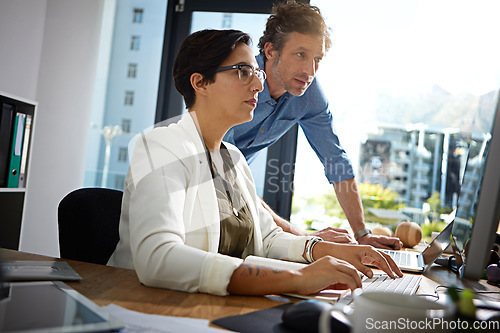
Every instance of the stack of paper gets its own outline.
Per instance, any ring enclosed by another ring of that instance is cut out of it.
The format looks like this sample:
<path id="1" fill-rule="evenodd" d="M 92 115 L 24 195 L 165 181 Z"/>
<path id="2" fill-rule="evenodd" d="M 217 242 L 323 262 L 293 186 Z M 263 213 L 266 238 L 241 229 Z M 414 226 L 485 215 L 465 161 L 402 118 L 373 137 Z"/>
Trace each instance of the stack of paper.
<path id="1" fill-rule="evenodd" d="M 126 309 L 111 303 L 110 305 L 102 307 L 102 309 L 121 321 L 125 325 L 125 329 L 120 332 L 127 333 L 143 333 L 147 332 L 151 333 L 184 332 L 200 332 L 213 333 L 228 332 L 225 330 L 209 327 L 209 320 L 199 319 L 184 317 L 179 317 L 156 315 L 146 314 Z"/>

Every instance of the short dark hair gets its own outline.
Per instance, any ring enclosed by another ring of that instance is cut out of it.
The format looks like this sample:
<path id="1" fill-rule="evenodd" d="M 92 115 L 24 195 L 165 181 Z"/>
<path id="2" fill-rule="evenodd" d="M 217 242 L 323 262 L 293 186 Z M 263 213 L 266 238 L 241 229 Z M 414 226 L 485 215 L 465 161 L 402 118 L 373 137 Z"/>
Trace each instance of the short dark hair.
<path id="1" fill-rule="evenodd" d="M 268 42 L 273 43 L 273 48 L 280 54 L 284 46 L 288 39 L 289 33 L 296 32 L 303 34 L 322 36 L 324 39 L 326 52 L 330 48 L 331 44 L 330 34 L 330 30 L 324 21 L 319 8 L 305 3 L 298 3 L 294 1 L 287 1 L 273 6 L 271 16 L 267 19 L 266 28 L 263 35 L 260 39 L 258 45 L 261 55 L 265 55 L 264 45 Z"/>
<path id="2" fill-rule="evenodd" d="M 189 108 L 195 103 L 195 94 L 194 89 L 191 85 L 190 78 L 193 73 L 200 73 L 204 77 L 203 81 L 207 83 L 213 83 L 215 79 L 216 70 L 220 65 L 232 52 L 240 42 L 250 46 L 251 40 L 250 35 L 238 30 L 210 30 L 208 29 L 195 32 L 188 36 L 181 45 L 173 65 L 173 77 L 176 88 L 183 97 L 187 108 Z"/>

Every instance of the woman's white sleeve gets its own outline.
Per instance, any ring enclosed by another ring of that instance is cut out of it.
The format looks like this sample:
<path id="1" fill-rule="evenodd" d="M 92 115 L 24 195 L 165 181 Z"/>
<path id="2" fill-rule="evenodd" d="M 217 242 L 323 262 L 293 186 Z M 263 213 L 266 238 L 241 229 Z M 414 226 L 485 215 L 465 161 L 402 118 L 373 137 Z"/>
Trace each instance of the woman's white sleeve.
<path id="1" fill-rule="evenodd" d="M 183 208 L 185 203 L 187 180 L 181 170 L 186 170 L 179 164 L 175 166 L 165 167 L 154 171 L 142 178 L 131 192 L 129 209 L 130 227 L 130 244 L 135 269 L 141 282 L 149 286 L 166 288 L 192 292 L 202 292 L 220 295 L 227 295 L 227 285 L 235 269 L 241 264 L 242 260 L 215 253 L 211 253 L 185 244 L 186 229 L 183 213 Z M 197 232 L 206 232 L 205 229 Z"/>

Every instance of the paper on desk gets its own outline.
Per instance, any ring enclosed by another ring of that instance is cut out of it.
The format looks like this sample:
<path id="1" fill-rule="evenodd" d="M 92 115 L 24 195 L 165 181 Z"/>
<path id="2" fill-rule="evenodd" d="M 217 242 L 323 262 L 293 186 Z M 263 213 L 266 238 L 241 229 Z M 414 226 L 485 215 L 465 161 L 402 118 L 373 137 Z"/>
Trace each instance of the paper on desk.
<path id="1" fill-rule="evenodd" d="M 115 304 L 111 304 L 101 308 L 125 324 L 125 328 L 120 332 L 129 333 L 144 332 L 155 333 L 188 332 L 200 332 L 204 333 L 227 332 L 227 331 L 215 328 L 209 327 L 209 320 L 199 319 L 184 317 L 179 317 L 156 315 L 147 314 L 126 309 Z"/>

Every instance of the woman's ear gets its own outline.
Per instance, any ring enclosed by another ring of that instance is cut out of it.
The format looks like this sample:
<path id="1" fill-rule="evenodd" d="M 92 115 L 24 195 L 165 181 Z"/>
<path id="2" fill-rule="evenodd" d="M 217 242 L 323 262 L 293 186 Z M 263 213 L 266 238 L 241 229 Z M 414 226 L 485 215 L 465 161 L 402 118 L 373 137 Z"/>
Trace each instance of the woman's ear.
<path id="1" fill-rule="evenodd" d="M 198 73 L 193 73 L 190 78 L 190 82 L 196 94 L 206 95 L 206 82 L 204 81 L 204 77 L 202 74 Z"/>
<path id="2" fill-rule="evenodd" d="M 276 56 L 277 52 L 273 47 L 273 43 L 269 42 L 266 42 L 264 46 L 264 50 L 265 54 L 267 60 L 274 60 L 272 59 Z"/>

